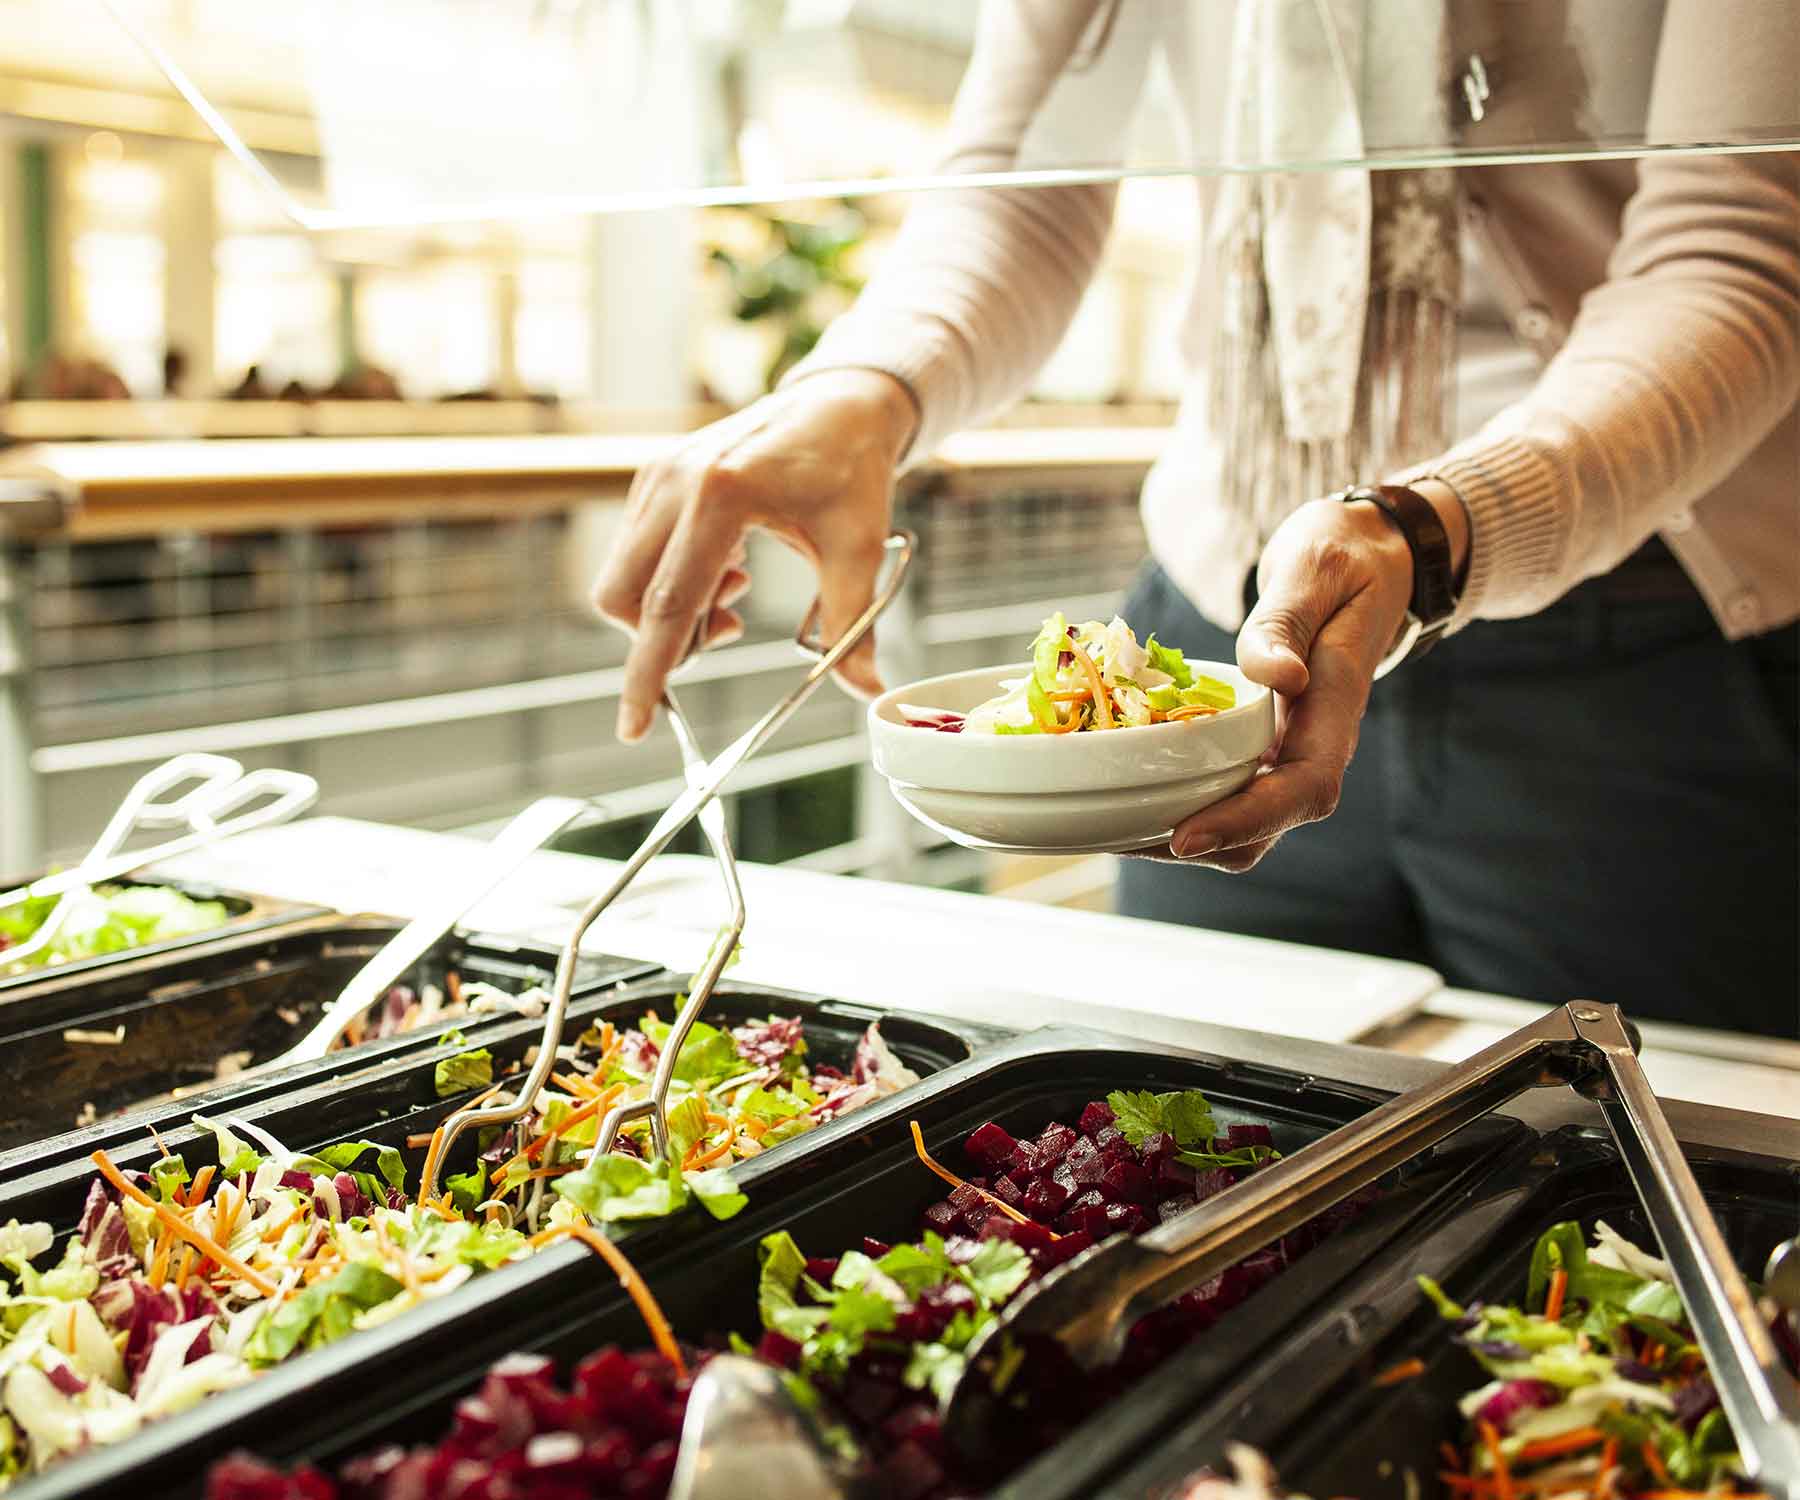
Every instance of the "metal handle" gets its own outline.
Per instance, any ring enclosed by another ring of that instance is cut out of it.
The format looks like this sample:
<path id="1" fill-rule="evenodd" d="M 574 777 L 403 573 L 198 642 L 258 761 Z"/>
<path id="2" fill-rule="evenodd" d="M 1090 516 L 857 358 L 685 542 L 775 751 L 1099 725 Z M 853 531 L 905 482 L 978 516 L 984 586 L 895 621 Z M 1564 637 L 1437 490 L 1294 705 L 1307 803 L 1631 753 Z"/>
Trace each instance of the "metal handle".
<path id="1" fill-rule="evenodd" d="M 476 1110 L 459 1110 L 445 1121 L 443 1142 L 436 1163 L 447 1162 L 456 1139 L 467 1129 L 509 1125 L 529 1113 L 550 1076 L 561 1041 L 582 938 L 609 906 L 694 817 L 713 800 L 733 771 L 780 729 L 823 680 L 857 646 L 898 593 L 911 562 L 916 541 L 909 532 L 898 531 L 886 538 L 885 547 L 896 556 L 888 578 L 862 613 L 830 648 L 822 649 L 810 638 L 822 608 L 816 597 L 796 633 L 795 645 L 815 662 L 802 681 L 705 767 L 687 767 L 688 789 L 677 798 L 606 887 L 577 916 L 561 952 L 536 1060 L 513 1101 Z M 730 955 L 730 944 L 713 952 L 695 985 L 705 982 L 709 991 Z M 421 1183 L 421 1196 L 430 1196 L 435 1180 Z M 741 894 L 734 893 L 735 917 L 741 916 Z"/>
<path id="2" fill-rule="evenodd" d="M 1790 1495 L 1800 1494 L 1800 1388 L 1788 1374 L 1623 1028 L 1616 1008 L 1578 1003 L 1566 1008 L 1581 1042 L 1604 1060 L 1604 1082 L 1589 1088 L 1602 1110 L 1683 1301 L 1724 1410 L 1751 1473 L 1764 1485 L 1781 1484 Z"/>
<path id="3" fill-rule="evenodd" d="M 475 862 L 473 875 L 408 923 L 359 970 L 306 1036 L 283 1054 L 246 1072 L 259 1073 L 327 1055 L 346 1029 L 410 969 L 463 916 L 591 804 L 578 799 L 549 797 L 536 800 L 515 816 L 483 850 Z"/>

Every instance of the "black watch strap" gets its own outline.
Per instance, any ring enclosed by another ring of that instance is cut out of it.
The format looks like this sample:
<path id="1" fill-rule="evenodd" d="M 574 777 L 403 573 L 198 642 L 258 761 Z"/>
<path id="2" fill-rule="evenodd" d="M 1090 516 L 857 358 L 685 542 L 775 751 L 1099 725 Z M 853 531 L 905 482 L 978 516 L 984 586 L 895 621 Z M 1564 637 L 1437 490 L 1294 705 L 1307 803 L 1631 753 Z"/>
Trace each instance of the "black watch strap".
<path id="1" fill-rule="evenodd" d="M 1347 487 L 1340 496 L 1343 502 L 1369 501 L 1389 516 L 1407 543 L 1413 562 L 1413 583 L 1409 609 L 1418 624 L 1418 632 L 1406 656 L 1418 656 L 1428 650 L 1447 629 L 1458 600 L 1449 538 L 1433 505 L 1413 489 L 1395 484 Z"/>

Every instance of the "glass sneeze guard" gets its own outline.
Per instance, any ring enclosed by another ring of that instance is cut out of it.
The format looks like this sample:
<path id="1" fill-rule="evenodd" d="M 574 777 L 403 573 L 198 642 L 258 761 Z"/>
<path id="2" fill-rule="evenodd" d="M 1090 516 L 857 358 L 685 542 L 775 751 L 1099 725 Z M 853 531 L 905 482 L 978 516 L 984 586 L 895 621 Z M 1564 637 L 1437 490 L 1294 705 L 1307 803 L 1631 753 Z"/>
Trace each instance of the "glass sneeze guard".
<path id="1" fill-rule="evenodd" d="M 1800 142 L 1799 31 L 1786 4 L 1689 0 L 599 0 L 308 0 L 107 0 L 107 4 L 217 134 L 305 228 L 323 230 L 521 218 L 678 204 L 703 205 L 971 184 L 1101 181 L 1136 176 L 1465 165 L 1792 148 Z M 1016 140 L 944 153 L 955 109 L 1022 75 L 1049 79 Z"/>

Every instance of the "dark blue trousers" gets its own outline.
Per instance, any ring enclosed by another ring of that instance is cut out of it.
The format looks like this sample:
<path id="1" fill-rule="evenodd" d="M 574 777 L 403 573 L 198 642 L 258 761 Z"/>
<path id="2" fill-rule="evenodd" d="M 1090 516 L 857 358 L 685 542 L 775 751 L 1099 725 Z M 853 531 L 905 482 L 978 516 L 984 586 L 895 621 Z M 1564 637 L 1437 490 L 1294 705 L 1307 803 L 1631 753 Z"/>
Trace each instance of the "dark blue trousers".
<path id="1" fill-rule="evenodd" d="M 1376 684 L 1336 814 L 1290 834 L 1243 876 L 1125 859 L 1120 866 L 1118 909 L 1131 915 L 1425 962 L 1452 984 L 1555 1004 L 1578 996 L 1619 1003 L 1629 1015 L 1792 1037 L 1800 1035 L 1800 684 L 1796 663 L 1800 627 L 1790 626 L 1748 642 L 1728 643 L 1691 587 L 1632 589 L 1631 563 L 1613 580 L 1594 580 L 1530 619 L 1475 623 Z M 1139 576 L 1123 612 L 1130 625 L 1204 659 L 1235 660 L 1233 637 L 1203 621 L 1163 572 L 1152 564 Z"/>

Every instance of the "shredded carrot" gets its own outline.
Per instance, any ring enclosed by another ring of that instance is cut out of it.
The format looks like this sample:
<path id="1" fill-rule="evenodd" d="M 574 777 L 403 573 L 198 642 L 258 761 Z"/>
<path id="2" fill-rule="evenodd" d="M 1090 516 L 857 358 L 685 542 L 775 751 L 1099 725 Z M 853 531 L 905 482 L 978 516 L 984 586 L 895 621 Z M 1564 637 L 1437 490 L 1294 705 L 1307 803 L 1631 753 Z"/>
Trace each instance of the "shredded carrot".
<path id="1" fill-rule="evenodd" d="M 1401 1361 L 1376 1374 L 1370 1383 L 1376 1387 L 1385 1387 L 1399 1384 L 1418 1377 L 1426 1371 L 1424 1361 L 1416 1356 Z"/>
<path id="2" fill-rule="evenodd" d="M 205 1201 L 206 1194 L 214 1178 L 216 1169 L 211 1163 L 202 1167 L 196 1175 L 188 1190 L 185 1201 L 187 1207 L 197 1207 Z"/>
<path id="3" fill-rule="evenodd" d="M 1180 705 L 1175 709 L 1168 711 L 1164 718 L 1164 722 L 1173 722 L 1199 717 L 1215 715 L 1221 711 L 1211 705 Z"/>
<path id="4" fill-rule="evenodd" d="M 1485 1496 L 1493 1493 L 1493 1486 L 1486 1480 L 1453 1471 L 1440 1471 L 1438 1478 L 1446 1485 L 1456 1490 L 1479 1494 Z"/>
<path id="5" fill-rule="evenodd" d="M 445 987 L 452 1007 L 460 1007 L 463 1002 L 462 984 L 459 973 L 453 969 L 445 972 Z"/>
<path id="6" fill-rule="evenodd" d="M 197 1252 L 191 1244 L 184 1247 L 181 1263 L 176 1278 L 177 1291 L 184 1290 L 194 1270 L 197 1259 Z"/>
<path id="7" fill-rule="evenodd" d="M 566 1073 L 552 1073 L 552 1081 L 572 1095 L 585 1100 L 592 1098 L 600 1091 L 590 1079 L 582 1079 Z"/>
<path id="8" fill-rule="evenodd" d="M 1070 652 L 1076 664 L 1087 678 L 1092 692 L 1099 727 L 1103 729 L 1114 728 L 1116 722 L 1113 716 L 1110 696 L 1098 667 L 1078 643 L 1074 636 L 1069 636 L 1064 648 Z"/>
<path id="9" fill-rule="evenodd" d="M 514 1170 L 540 1156 L 550 1143 L 574 1126 L 601 1113 L 625 1090 L 623 1084 L 615 1085 L 590 1099 L 572 1111 L 555 1126 L 535 1137 L 514 1157 L 492 1175 L 495 1181 L 505 1178 L 512 1182 Z"/>
<path id="10" fill-rule="evenodd" d="M 405 1144 L 408 1149 L 416 1150 L 428 1147 L 436 1132 L 424 1132 L 408 1135 L 405 1140 Z"/>
<path id="11" fill-rule="evenodd" d="M 1645 1349 L 1642 1358 L 1643 1363 L 1653 1368 L 1661 1364 L 1667 1352 L 1665 1347 L 1662 1343 L 1652 1340 Z"/>
<path id="12" fill-rule="evenodd" d="M 1617 1474 L 1618 1440 L 1615 1436 L 1608 1436 L 1600 1461 L 1600 1474 L 1596 1489 L 1597 1500 L 1610 1500 Z"/>
<path id="13" fill-rule="evenodd" d="M 1053 703 L 1078 703 L 1086 701 L 1093 697 L 1091 688 L 1084 687 L 1076 689 L 1051 693 L 1045 695 Z"/>
<path id="14" fill-rule="evenodd" d="M 304 1210 L 303 1204 L 297 1203 L 292 1206 L 287 1214 L 276 1223 L 263 1231 L 261 1237 L 263 1243 L 272 1243 L 279 1239 Z"/>
<path id="15" fill-rule="evenodd" d="M 1582 1427 L 1557 1435 L 1529 1442 L 1523 1445 L 1517 1456 L 1522 1461 L 1531 1461 L 1577 1453 L 1606 1442 L 1606 1433 L 1592 1427 Z"/>
<path id="16" fill-rule="evenodd" d="M 175 1237 L 174 1233 L 166 1233 L 159 1236 L 147 1273 L 148 1279 L 153 1287 L 160 1289 L 165 1282 Z"/>
<path id="17" fill-rule="evenodd" d="M 448 1222 L 459 1222 L 462 1216 L 454 1209 L 452 1197 L 447 1193 L 443 1193 L 435 1200 L 426 1201 L 423 1206 Z"/>
<path id="18" fill-rule="evenodd" d="M 172 1155 L 155 1126 L 147 1123 L 147 1127 L 160 1152 L 163 1159 L 170 1159 Z"/>
<path id="19" fill-rule="evenodd" d="M 250 1284 L 266 1297 L 274 1295 L 275 1287 L 265 1277 L 240 1261 L 178 1214 L 149 1196 L 127 1180 L 103 1150 L 96 1150 L 90 1157 L 105 1179 L 120 1192 L 152 1210 L 162 1223 L 238 1278 Z"/>
<path id="20" fill-rule="evenodd" d="M 1653 1440 L 1646 1439 L 1641 1448 L 1641 1455 L 1646 1465 L 1659 1484 L 1666 1487 L 1671 1485 L 1670 1475 Z"/>
<path id="21" fill-rule="evenodd" d="M 1479 1424 L 1478 1430 L 1491 1462 L 1495 1490 L 1500 1500 L 1512 1500 L 1514 1492 L 1507 1460 L 1501 1448 L 1501 1440 L 1493 1423 L 1484 1421 Z"/>
<path id="22" fill-rule="evenodd" d="M 1067 721 L 1057 720 L 1054 724 L 1040 726 L 1040 733 L 1052 735 L 1066 734 L 1077 730 L 1083 721 L 1080 706 L 1076 705 L 1072 710 Z"/>
<path id="23" fill-rule="evenodd" d="M 1718 1492 L 1710 1492 L 1676 1488 L 1663 1488 L 1639 1493 L 1635 1500 L 1717 1500 Z M 1770 1500 L 1766 1492 L 1754 1492 L 1749 1494 L 1733 1493 L 1730 1500 Z"/>
<path id="24" fill-rule="evenodd" d="M 910 1126 L 917 1154 L 924 1165 L 943 1180 L 955 1187 L 972 1186 L 932 1158 L 925 1148 L 920 1127 L 914 1120 Z M 1031 1223 L 1028 1217 L 983 1189 L 975 1188 L 976 1192 L 997 1210 L 1018 1223 Z"/>
<path id="25" fill-rule="evenodd" d="M 604 1053 L 609 1052 L 615 1043 L 616 1033 L 615 1028 L 612 1022 L 609 1020 L 602 1023 L 600 1039 L 600 1050 Z"/>
<path id="26" fill-rule="evenodd" d="M 1439 1451 L 1445 1462 L 1453 1469 L 1460 1470 L 1462 1466 L 1462 1456 L 1459 1450 L 1451 1443 L 1444 1441 L 1439 1444 Z"/>
<path id="27" fill-rule="evenodd" d="M 1550 1281 L 1543 1315 L 1547 1321 L 1555 1322 L 1560 1319 L 1565 1301 L 1568 1279 L 1567 1271 L 1559 1267 L 1552 1274 Z"/>
<path id="28" fill-rule="evenodd" d="M 723 1139 L 718 1145 L 702 1150 L 702 1142 L 697 1142 L 691 1147 L 683 1164 L 683 1170 L 702 1169 L 728 1156 L 734 1146 L 737 1135 L 737 1129 L 726 1117 L 708 1114 L 708 1123 L 717 1118 L 723 1123 L 726 1133 Z"/>
<path id="29" fill-rule="evenodd" d="M 67 1329 L 67 1337 L 68 1353 L 73 1354 L 76 1348 L 77 1332 L 77 1306 L 74 1302 L 70 1304 Z"/>
<path id="30" fill-rule="evenodd" d="M 431 1136 L 421 1176 L 421 1190 L 426 1184 L 435 1182 L 437 1165 L 443 1149 L 445 1134 L 445 1126 L 440 1124 L 434 1131 Z"/>
<path id="31" fill-rule="evenodd" d="M 669 1323 L 650 1290 L 632 1264 L 608 1237 L 585 1223 L 553 1227 L 531 1236 L 529 1243 L 535 1250 L 563 1237 L 576 1237 L 607 1262 L 638 1309 L 656 1346 L 683 1380 L 687 1375 L 686 1365 Z"/>

